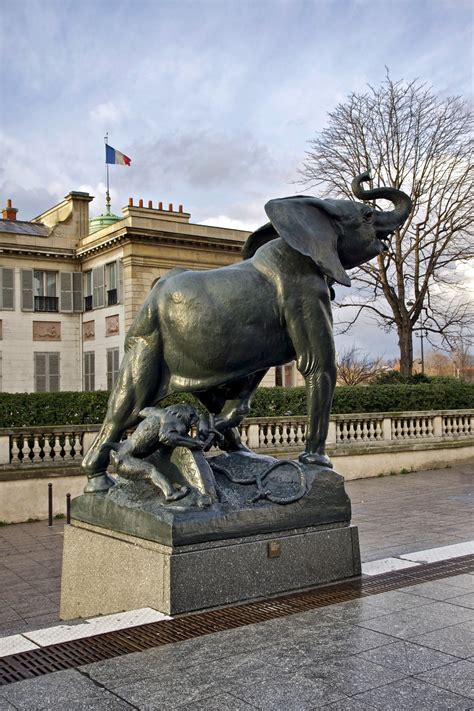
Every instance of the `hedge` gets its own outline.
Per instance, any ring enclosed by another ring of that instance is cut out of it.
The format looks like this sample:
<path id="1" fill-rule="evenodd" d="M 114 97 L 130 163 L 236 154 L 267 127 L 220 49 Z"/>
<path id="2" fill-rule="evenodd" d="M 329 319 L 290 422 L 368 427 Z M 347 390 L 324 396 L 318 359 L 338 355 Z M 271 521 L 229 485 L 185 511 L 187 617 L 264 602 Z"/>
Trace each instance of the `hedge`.
<path id="1" fill-rule="evenodd" d="M 336 388 L 332 412 L 336 414 L 353 413 L 474 408 L 474 384 L 454 380 L 413 385 L 373 385 L 365 387 L 344 386 Z M 100 424 L 104 418 L 109 393 L 105 391 L 93 392 L 27 393 L 0 393 L 0 428 L 15 427 L 84 424 Z M 306 410 L 305 388 L 289 388 L 275 387 L 258 389 L 253 399 L 250 416 L 257 417 L 288 415 L 303 415 Z M 192 396 L 184 394 L 167 399 L 163 405 L 173 402 L 195 402 Z"/>
<path id="2" fill-rule="evenodd" d="M 332 410 L 333 414 L 435 410 L 448 409 L 474 408 L 474 384 L 469 384 L 459 381 L 448 383 L 437 383 L 410 385 L 373 385 L 365 387 L 344 386 L 336 387 Z M 255 394 L 251 410 L 251 416 L 302 415 L 306 410 L 305 388 L 276 388 L 260 389 Z"/>

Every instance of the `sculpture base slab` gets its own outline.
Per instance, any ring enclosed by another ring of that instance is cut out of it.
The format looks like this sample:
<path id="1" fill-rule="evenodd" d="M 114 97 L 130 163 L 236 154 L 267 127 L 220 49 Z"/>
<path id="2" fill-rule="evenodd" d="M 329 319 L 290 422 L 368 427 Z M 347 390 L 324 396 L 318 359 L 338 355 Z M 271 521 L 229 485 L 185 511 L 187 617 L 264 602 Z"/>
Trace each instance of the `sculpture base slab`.
<path id="1" fill-rule="evenodd" d="M 172 615 L 294 591 L 360 575 L 361 569 L 357 527 L 337 523 L 324 526 L 288 530 L 282 532 L 229 538 L 182 546 L 169 546 L 145 539 L 74 520 L 72 526 L 65 526 L 60 616 L 63 620 L 118 612 L 145 607 L 150 607 Z"/>
<path id="2" fill-rule="evenodd" d="M 332 469 L 315 466 L 302 466 L 308 492 L 298 500 L 281 506 L 268 500 L 251 501 L 256 492 L 256 484 L 233 483 L 220 473 L 209 474 L 215 481 L 215 500 L 202 509 L 192 500 L 190 504 L 184 499 L 171 503 L 165 503 L 162 496 L 146 481 L 127 481 L 121 480 L 106 493 L 85 494 L 72 500 L 71 511 L 73 519 L 173 547 L 204 542 L 311 527 L 334 524 L 349 525 L 351 517 L 351 503 L 344 487 L 344 478 Z M 279 461 L 272 458 L 251 454 L 234 453 L 213 458 L 218 464 L 223 464 L 237 474 L 249 476 Z M 293 467 L 280 467 L 264 485 L 274 492 L 281 493 L 299 487 Z M 188 457 L 191 452 L 183 450 Z"/>

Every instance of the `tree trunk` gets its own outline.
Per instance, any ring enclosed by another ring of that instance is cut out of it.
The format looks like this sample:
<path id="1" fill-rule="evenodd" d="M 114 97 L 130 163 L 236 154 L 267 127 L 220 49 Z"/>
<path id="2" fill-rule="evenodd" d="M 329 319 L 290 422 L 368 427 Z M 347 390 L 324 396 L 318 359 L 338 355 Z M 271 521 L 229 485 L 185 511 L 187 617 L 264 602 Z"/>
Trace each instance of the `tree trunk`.
<path id="1" fill-rule="evenodd" d="M 398 329 L 398 336 L 400 352 L 400 371 L 401 375 L 407 376 L 412 374 L 413 366 L 413 340 L 412 331 L 409 326 L 402 324 Z"/>

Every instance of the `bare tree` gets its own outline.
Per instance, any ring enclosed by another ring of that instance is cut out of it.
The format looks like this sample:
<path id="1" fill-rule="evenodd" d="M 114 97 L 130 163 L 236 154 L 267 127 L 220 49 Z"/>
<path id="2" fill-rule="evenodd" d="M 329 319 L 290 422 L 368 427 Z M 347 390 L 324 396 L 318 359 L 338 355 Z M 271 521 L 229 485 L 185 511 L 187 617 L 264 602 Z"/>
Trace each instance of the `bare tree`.
<path id="1" fill-rule="evenodd" d="M 437 350 L 432 350 L 427 353 L 424 358 L 425 374 L 432 376 L 454 376 L 454 366 L 451 358 L 447 354 Z"/>
<path id="2" fill-rule="evenodd" d="M 369 382 L 386 369 L 386 365 L 381 357 L 371 359 L 367 354 L 361 354 L 357 348 L 352 347 L 337 355 L 337 379 L 340 384 L 351 385 L 358 385 Z"/>
<path id="3" fill-rule="evenodd" d="M 470 351 L 469 345 L 464 337 L 462 333 L 454 342 L 450 353 L 453 364 L 455 376 L 463 380 L 470 382 L 472 382 L 474 378 L 474 358 Z"/>
<path id="4" fill-rule="evenodd" d="M 474 211 L 471 136 L 472 119 L 465 102 L 459 97 L 441 98 L 419 80 L 393 82 L 387 71 L 386 78 L 379 88 L 369 87 L 365 94 L 352 94 L 329 115 L 328 126 L 312 141 L 301 171 L 301 182 L 309 188 L 322 185 L 327 194 L 351 197 L 350 184 L 354 176 L 368 170 L 373 180 L 372 187 L 389 185 L 409 193 L 413 202 L 412 212 L 403 226 L 393 234 L 390 251 L 351 273 L 354 287 L 349 298 L 338 304 L 350 314 L 339 323 L 341 332 L 347 332 L 362 314 L 369 314 L 385 331 L 396 330 L 400 349 L 400 370 L 405 376 L 413 371 L 413 332 L 422 330 L 429 342 L 440 340 L 449 346 L 464 326 L 473 323 L 472 307 L 460 283 L 460 266 L 473 256 L 471 225 Z"/>

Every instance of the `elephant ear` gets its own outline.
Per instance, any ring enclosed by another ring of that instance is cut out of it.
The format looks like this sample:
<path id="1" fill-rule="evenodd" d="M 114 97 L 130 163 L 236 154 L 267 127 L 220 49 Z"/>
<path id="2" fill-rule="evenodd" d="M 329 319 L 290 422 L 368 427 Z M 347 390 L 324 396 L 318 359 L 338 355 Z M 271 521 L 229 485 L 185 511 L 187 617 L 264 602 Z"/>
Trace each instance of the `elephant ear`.
<path id="1" fill-rule="evenodd" d="M 278 234 L 291 247 L 302 254 L 311 258 L 320 270 L 331 279 L 346 286 L 350 286 L 351 282 L 340 261 L 337 248 L 338 232 L 336 225 L 337 217 L 337 212 L 335 207 L 320 199 L 306 196 L 297 196 L 271 200 L 265 205 L 265 212 L 271 220 L 271 224 Z"/>

